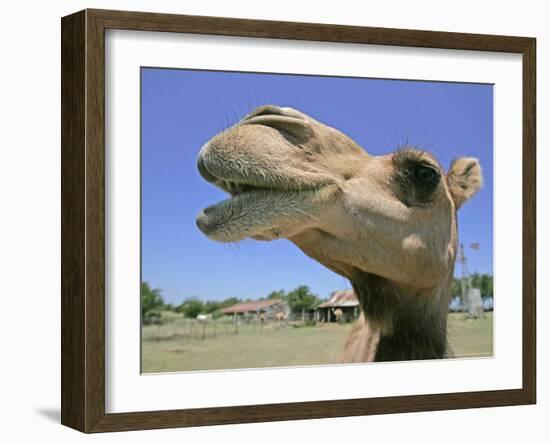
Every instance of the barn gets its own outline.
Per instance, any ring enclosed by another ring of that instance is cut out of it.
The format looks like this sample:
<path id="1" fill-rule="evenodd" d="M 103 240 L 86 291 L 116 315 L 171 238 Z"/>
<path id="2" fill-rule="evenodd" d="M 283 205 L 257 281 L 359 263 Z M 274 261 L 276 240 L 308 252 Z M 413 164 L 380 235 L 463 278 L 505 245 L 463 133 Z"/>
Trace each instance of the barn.
<path id="1" fill-rule="evenodd" d="M 334 314 L 338 309 L 342 311 L 342 320 L 347 321 L 352 321 L 358 317 L 360 312 L 359 303 L 352 288 L 347 290 L 342 290 L 334 292 L 331 296 L 329 300 L 319 305 L 316 310 L 315 314 L 318 321 L 327 322 L 336 322 L 336 315 Z"/>
<path id="2" fill-rule="evenodd" d="M 265 319 L 273 319 L 278 312 L 289 313 L 290 309 L 287 302 L 285 300 L 277 299 L 269 299 L 267 300 L 262 300 L 250 301 L 238 303 L 226 308 L 222 309 L 223 314 L 227 316 L 232 316 L 236 318 L 240 317 L 247 318 L 259 318 L 262 313 Z"/>

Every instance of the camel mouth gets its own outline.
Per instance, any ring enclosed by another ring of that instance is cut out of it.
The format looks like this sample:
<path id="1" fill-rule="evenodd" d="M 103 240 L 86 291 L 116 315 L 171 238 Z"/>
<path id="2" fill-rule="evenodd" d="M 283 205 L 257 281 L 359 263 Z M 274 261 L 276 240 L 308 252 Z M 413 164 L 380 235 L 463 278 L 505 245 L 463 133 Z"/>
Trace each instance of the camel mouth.
<path id="1" fill-rule="evenodd" d="M 225 180 L 221 179 L 212 184 L 215 185 L 229 194 L 233 198 L 237 197 L 240 195 L 251 192 L 265 191 L 269 190 L 273 191 L 276 189 L 269 189 L 257 185 L 244 183 L 230 180 Z"/>
<path id="2" fill-rule="evenodd" d="M 204 179 L 229 194 L 230 197 L 203 209 L 197 217 L 196 222 L 198 228 L 209 238 L 219 242 L 236 242 L 248 237 L 269 240 L 285 236 L 289 226 L 297 223 L 312 216 L 308 211 L 317 192 L 324 187 L 324 183 L 301 185 L 292 182 L 282 183 L 275 178 L 264 174 L 262 181 L 256 177 L 247 179 L 240 176 L 247 173 L 240 171 L 239 176 L 236 171 L 226 166 L 223 174 L 216 169 L 216 175 L 206 165 L 203 158 L 199 156 L 198 169 Z M 226 178 L 231 175 L 239 177 Z"/>

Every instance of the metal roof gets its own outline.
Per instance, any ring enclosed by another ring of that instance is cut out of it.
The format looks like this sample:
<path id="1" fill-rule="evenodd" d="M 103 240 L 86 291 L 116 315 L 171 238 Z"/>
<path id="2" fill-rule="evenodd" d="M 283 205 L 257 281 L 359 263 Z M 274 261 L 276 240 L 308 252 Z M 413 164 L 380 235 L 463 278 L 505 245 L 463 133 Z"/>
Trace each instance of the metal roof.
<path id="1" fill-rule="evenodd" d="M 263 300 L 244 302 L 232 305 L 232 306 L 222 309 L 222 312 L 225 314 L 237 313 L 254 312 L 260 311 L 268 308 L 278 304 L 284 303 L 286 301 L 279 299 L 271 299 L 267 300 Z"/>
<path id="2" fill-rule="evenodd" d="M 352 288 L 347 290 L 342 290 L 334 292 L 331 296 L 329 300 L 319 305 L 318 308 L 344 307 L 354 307 L 360 305 L 357 298 Z"/>

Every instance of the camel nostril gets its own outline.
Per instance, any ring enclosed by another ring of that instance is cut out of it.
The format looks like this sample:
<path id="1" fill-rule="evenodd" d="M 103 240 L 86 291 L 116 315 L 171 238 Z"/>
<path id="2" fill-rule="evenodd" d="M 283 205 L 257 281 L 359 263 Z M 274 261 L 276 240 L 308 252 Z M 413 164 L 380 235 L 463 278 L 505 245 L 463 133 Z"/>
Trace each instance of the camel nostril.
<path id="1" fill-rule="evenodd" d="M 274 115 L 285 115 L 280 107 L 272 105 L 265 105 L 255 109 L 247 115 L 242 119 L 243 122 L 253 118 L 261 116 Z"/>
<path id="2" fill-rule="evenodd" d="M 295 110 L 291 108 L 285 108 L 273 105 L 266 105 L 257 108 L 244 117 L 241 121 L 241 124 L 249 120 L 254 119 L 257 117 L 284 117 L 293 118 L 298 120 L 307 121 L 302 114 Z"/>
<path id="3" fill-rule="evenodd" d="M 287 108 L 271 105 L 267 105 L 257 108 L 243 118 L 240 123 L 242 126 L 247 125 L 258 125 L 272 128 L 278 131 L 290 141 L 294 144 L 302 142 L 310 137 L 311 133 L 311 128 L 307 119 L 303 114 L 291 108 Z"/>
<path id="4" fill-rule="evenodd" d="M 286 137 L 288 136 L 290 142 L 303 142 L 311 136 L 311 128 L 307 120 L 295 111 L 291 109 L 285 110 L 279 108 L 275 108 L 271 106 L 270 109 L 265 109 L 259 112 L 254 112 L 241 121 L 241 126 L 250 125 L 256 125 L 269 127 L 278 131 Z"/>

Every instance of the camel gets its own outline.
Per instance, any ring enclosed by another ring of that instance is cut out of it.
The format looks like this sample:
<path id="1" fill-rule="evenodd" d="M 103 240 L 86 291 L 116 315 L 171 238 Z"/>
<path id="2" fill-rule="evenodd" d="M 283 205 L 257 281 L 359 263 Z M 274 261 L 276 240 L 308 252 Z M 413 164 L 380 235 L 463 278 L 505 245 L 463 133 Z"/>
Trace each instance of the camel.
<path id="1" fill-rule="evenodd" d="M 336 321 L 337 322 L 341 322 L 343 319 L 343 312 L 341 308 L 335 309 L 333 307 L 332 312 L 334 314 Z"/>
<path id="2" fill-rule="evenodd" d="M 447 336 L 447 317 L 457 245 L 457 210 L 482 187 L 482 173 L 478 159 L 465 157 L 454 160 L 447 173 L 430 153 L 408 146 L 381 156 L 372 155 L 343 133 L 293 108 L 269 105 L 256 108 L 234 125 L 216 135 L 201 148 L 197 161 L 199 172 L 205 180 L 226 191 L 231 197 L 201 211 L 196 220 L 198 228 L 210 239 L 221 242 L 237 242 L 247 238 L 266 241 L 286 238 L 314 260 L 349 280 L 359 299 L 362 315 L 353 326 L 342 357 L 343 362 L 370 362 L 444 358 L 448 355 Z"/>
<path id="3" fill-rule="evenodd" d="M 280 311 L 275 314 L 275 318 L 277 323 L 277 328 L 282 328 L 280 327 L 284 324 L 285 328 L 289 314 L 288 312 Z"/>
<path id="4" fill-rule="evenodd" d="M 278 322 L 283 321 L 287 319 L 289 314 L 287 313 L 289 312 L 280 311 L 275 314 L 275 317 Z"/>

